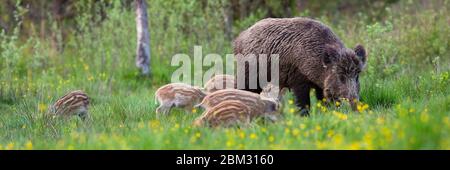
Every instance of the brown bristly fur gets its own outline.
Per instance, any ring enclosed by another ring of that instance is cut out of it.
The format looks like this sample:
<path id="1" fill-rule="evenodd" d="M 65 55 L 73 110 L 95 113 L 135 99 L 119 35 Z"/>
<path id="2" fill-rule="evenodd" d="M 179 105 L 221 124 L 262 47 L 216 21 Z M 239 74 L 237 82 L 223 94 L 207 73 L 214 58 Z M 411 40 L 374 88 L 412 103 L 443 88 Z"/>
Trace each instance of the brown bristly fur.
<path id="1" fill-rule="evenodd" d="M 320 101 L 324 98 L 331 99 L 340 98 L 359 99 L 359 82 L 358 77 L 365 65 L 367 61 L 366 51 L 362 45 L 358 45 L 353 49 L 347 48 L 344 44 L 332 30 L 324 24 L 316 20 L 298 17 L 296 18 L 269 18 L 259 21 L 246 30 L 242 31 L 238 37 L 234 40 L 234 54 L 237 56 L 246 56 L 264 54 L 278 54 L 279 58 L 279 81 L 281 89 L 287 87 L 292 91 L 296 99 L 296 105 L 304 110 L 310 107 L 310 90 L 315 88 L 317 97 Z M 248 76 L 257 76 L 260 74 L 250 75 L 248 67 L 245 68 L 246 86 L 249 84 Z M 245 89 L 249 91 L 260 93 L 262 89 Z M 266 69 L 270 76 L 270 63 Z M 245 58 L 235 57 L 238 61 Z M 238 65 L 237 67 L 244 67 L 244 65 Z M 268 63 L 273 59 L 269 58 Z"/>

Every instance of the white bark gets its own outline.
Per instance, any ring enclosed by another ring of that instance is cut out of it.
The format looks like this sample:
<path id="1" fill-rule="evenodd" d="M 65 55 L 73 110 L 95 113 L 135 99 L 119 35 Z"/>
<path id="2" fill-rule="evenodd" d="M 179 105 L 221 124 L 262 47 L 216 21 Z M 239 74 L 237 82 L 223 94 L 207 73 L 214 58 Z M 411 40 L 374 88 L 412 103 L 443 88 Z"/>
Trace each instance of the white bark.
<path id="1" fill-rule="evenodd" d="M 231 41 L 233 37 L 232 31 L 233 21 L 233 13 L 231 1 L 227 0 L 223 1 L 222 2 L 224 3 L 222 7 L 222 12 L 224 20 L 225 26 L 225 35 L 228 41 Z"/>
<path id="2" fill-rule="evenodd" d="M 141 73 L 144 75 L 148 75 L 151 74 L 150 61 L 151 57 L 150 56 L 150 37 L 148 27 L 148 18 L 146 1 L 144 0 L 135 0 L 136 10 L 136 17 L 137 39 L 136 61 L 136 66 L 141 69 Z"/>

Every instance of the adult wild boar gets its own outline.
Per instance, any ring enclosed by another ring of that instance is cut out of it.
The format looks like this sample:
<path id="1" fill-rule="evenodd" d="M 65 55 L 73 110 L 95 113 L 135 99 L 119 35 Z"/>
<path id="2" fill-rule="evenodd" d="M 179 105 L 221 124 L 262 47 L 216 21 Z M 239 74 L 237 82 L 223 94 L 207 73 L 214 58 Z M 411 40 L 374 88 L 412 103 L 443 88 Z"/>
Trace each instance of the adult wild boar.
<path id="1" fill-rule="evenodd" d="M 241 33 L 234 41 L 234 52 L 236 56 L 241 53 L 244 57 L 237 57 L 238 63 L 238 67 L 242 67 L 243 63 L 248 66 L 249 63 L 239 61 L 246 58 L 250 54 L 256 55 L 257 57 L 261 54 L 278 54 L 279 58 L 279 84 L 280 88 L 289 88 L 293 93 L 295 97 L 295 104 L 302 109 L 302 114 L 308 114 L 308 110 L 310 103 L 309 93 L 311 89 L 315 89 L 317 97 L 321 100 L 325 97 L 329 101 L 339 100 L 345 98 L 351 101 L 353 107 L 359 99 L 359 95 L 360 87 L 358 78 L 366 63 L 366 53 L 363 45 L 358 45 L 353 49 L 346 48 L 341 40 L 333 33 L 329 27 L 318 21 L 312 19 L 300 18 L 281 18 L 277 19 L 273 18 L 263 19 Z M 257 89 L 250 89 L 248 83 L 249 70 L 247 66 L 245 69 L 246 80 L 244 89 L 258 93 L 262 91 L 259 85 Z M 270 80 L 270 64 L 271 60 L 269 56 L 267 72 L 269 82 Z M 250 76 L 257 76 L 260 74 L 253 74 Z"/>

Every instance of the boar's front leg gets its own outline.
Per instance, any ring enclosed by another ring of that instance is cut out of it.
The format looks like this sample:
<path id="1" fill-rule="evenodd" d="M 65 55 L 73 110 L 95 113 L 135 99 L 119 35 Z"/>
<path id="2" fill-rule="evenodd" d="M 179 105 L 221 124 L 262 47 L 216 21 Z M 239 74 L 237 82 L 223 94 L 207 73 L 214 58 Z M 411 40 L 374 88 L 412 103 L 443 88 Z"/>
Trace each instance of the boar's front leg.
<path id="1" fill-rule="evenodd" d="M 322 101 L 323 101 L 324 97 L 324 95 L 323 91 L 320 87 L 314 86 L 315 91 L 316 95 L 315 93 L 317 100 Z"/>
<path id="2" fill-rule="evenodd" d="M 295 104 L 300 110 L 300 115 L 303 116 L 309 116 L 310 100 L 309 91 L 310 93 L 311 86 L 307 84 L 301 84 L 294 87 L 292 87 L 292 89 L 295 99 Z"/>

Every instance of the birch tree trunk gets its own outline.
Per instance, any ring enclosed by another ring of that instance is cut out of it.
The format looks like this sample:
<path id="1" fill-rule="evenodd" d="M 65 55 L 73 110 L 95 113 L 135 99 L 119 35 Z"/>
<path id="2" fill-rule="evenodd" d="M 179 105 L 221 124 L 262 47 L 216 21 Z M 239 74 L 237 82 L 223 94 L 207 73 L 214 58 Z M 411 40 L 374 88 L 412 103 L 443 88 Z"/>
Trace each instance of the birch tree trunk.
<path id="1" fill-rule="evenodd" d="M 136 66 L 141 69 L 141 73 L 144 75 L 150 75 L 151 73 L 150 62 L 151 57 L 150 56 L 150 37 L 148 27 L 148 18 L 146 1 L 144 0 L 135 0 L 136 10 L 136 17 L 137 39 L 136 61 Z"/>
<path id="2" fill-rule="evenodd" d="M 233 39 L 232 29 L 233 23 L 233 15 L 232 1 L 226 0 L 224 1 L 222 1 L 222 12 L 224 20 L 225 26 L 225 31 L 224 29 L 225 35 L 227 40 L 230 41 Z"/>

